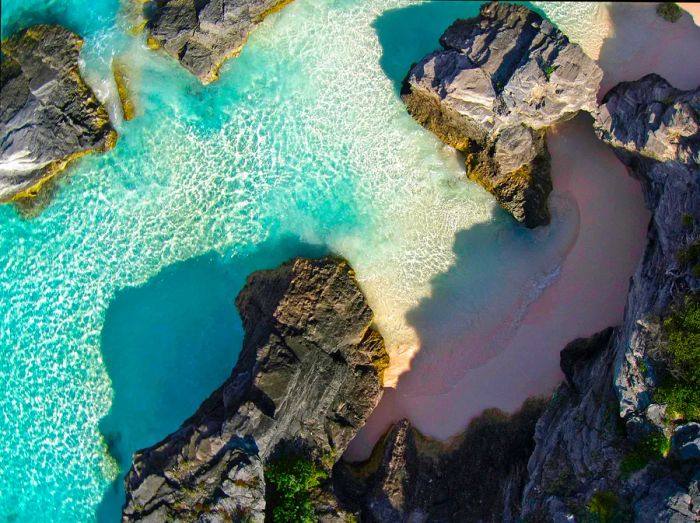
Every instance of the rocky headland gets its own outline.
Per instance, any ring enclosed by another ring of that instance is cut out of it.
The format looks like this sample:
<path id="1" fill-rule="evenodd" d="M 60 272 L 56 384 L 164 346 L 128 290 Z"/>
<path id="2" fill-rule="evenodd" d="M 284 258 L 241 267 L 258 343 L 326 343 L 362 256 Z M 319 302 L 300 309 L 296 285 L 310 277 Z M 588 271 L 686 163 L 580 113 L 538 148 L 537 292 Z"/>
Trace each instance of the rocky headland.
<path id="1" fill-rule="evenodd" d="M 352 438 L 377 404 L 382 394 L 382 374 L 388 359 L 381 336 L 370 327 L 374 316 L 355 281 L 353 272 L 345 261 L 334 258 L 312 260 L 298 258 L 275 269 L 253 273 L 236 300 L 246 333 L 238 363 L 230 376 L 177 431 L 152 447 L 138 452 L 126 480 L 127 501 L 123 510 L 123 521 L 264 521 L 266 505 L 266 468 L 276 461 L 293 455 L 328 468 L 339 459 Z"/>
<path id="2" fill-rule="evenodd" d="M 293 0 L 247 0 L 243 2 L 235 0 L 207 0 L 195 2 L 194 0 L 157 0 L 152 8 L 148 3 L 145 8 L 146 26 L 149 47 L 156 49 L 161 48 L 169 55 L 179 61 L 183 67 L 199 78 L 202 83 L 207 84 L 217 79 L 219 69 L 224 61 L 239 54 L 249 35 L 268 15 L 281 9 Z"/>
<path id="3" fill-rule="evenodd" d="M 550 23 L 523 6 L 493 2 L 483 6 L 479 17 L 457 21 L 439 38 L 443 49 L 430 54 L 412 67 L 405 79 L 401 94 L 410 114 L 445 143 L 465 153 L 467 175 L 493 194 L 500 205 L 529 228 L 550 223 L 547 198 L 552 189 L 549 159 L 546 144 L 546 128 L 571 118 L 580 110 L 592 112 L 596 109 L 596 96 L 603 72 L 583 51 Z"/>
<path id="4" fill-rule="evenodd" d="M 96 98 L 94 93 L 81 77 L 78 66 L 79 52 L 83 42 L 79 36 L 60 26 L 40 25 L 28 28 L 2 42 L 3 57 L 0 78 L 0 202 L 5 202 L 36 194 L 42 185 L 61 171 L 73 160 L 89 153 L 105 151 L 115 146 L 117 135 L 110 122 L 106 109 Z"/>

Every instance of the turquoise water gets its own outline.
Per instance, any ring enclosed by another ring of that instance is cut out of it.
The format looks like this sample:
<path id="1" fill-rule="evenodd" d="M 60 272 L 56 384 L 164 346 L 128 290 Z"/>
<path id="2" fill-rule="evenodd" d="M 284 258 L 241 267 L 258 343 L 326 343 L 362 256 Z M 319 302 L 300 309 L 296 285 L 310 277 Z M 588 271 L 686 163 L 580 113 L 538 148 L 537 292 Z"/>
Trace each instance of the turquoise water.
<path id="1" fill-rule="evenodd" d="M 535 234 L 515 226 L 484 191 L 465 180 L 459 158 L 409 118 L 396 94 L 402 71 L 436 46 L 436 38 L 455 17 L 475 14 L 478 4 L 451 2 L 415 6 L 408 0 L 299 0 L 267 20 L 253 35 L 241 56 L 223 67 L 220 81 L 204 88 L 173 61 L 144 47 L 143 38 L 126 35 L 132 19 L 116 0 L 3 0 L 2 37 L 30 22 L 60 22 L 84 36 L 84 75 L 114 112 L 116 105 L 109 73 L 111 57 L 121 54 L 129 65 L 139 116 L 129 123 L 118 120 L 119 143 L 110 153 L 85 158 L 64 177 L 52 204 L 35 219 L 23 219 L 12 206 L 0 206 L 0 515 L 0 521 L 73 522 L 118 520 L 121 477 L 134 450 L 154 443 L 175 429 L 229 373 L 240 347 L 241 328 L 232 302 L 247 273 L 295 256 L 334 251 L 349 258 L 377 315 L 376 320 L 392 351 L 414 350 L 418 337 L 406 314 L 431 292 L 431 279 L 449 269 L 463 248 L 492 269 L 525 253 L 528 257 L 517 277 L 498 288 L 479 289 L 478 277 L 449 293 L 475 308 L 489 295 L 505 308 L 529 295 L 556 268 L 572 238 L 568 220 Z M 478 224 L 487 228 L 480 243 L 454 246 L 455 234 Z"/>

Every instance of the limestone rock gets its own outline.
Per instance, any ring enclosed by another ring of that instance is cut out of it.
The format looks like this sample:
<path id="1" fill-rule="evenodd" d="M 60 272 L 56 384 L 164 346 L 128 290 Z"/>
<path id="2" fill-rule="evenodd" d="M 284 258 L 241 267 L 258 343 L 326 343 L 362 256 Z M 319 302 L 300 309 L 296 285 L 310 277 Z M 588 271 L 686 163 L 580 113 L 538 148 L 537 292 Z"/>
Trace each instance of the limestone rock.
<path id="1" fill-rule="evenodd" d="M 519 221 L 530 227 L 547 224 L 550 218 L 545 200 L 552 189 L 549 161 L 545 140 L 545 129 L 573 117 L 580 109 L 592 112 L 596 109 L 596 94 L 603 74 L 599 67 L 550 23 L 523 6 L 493 2 L 483 6 L 479 17 L 457 21 L 445 31 L 440 40 L 443 50 L 432 53 L 411 68 L 404 82 L 402 97 L 410 114 L 420 123 L 436 134 L 441 140 L 467 154 L 467 175 L 493 193 L 499 203 Z"/>
<path id="2" fill-rule="evenodd" d="M 700 459 L 700 423 L 691 422 L 680 426 L 675 429 L 671 442 L 674 450 L 682 460 Z"/>
<path id="3" fill-rule="evenodd" d="M 169 55 L 178 60 L 188 70 L 199 78 L 202 83 L 207 84 L 217 79 L 219 68 L 225 60 L 239 54 L 249 35 L 266 16 L 281 9 L 293 0 L 156 0 L 154 9 L 147 12 L 147 23 L 146 28 L 149 33 L 149 46 L 155 48 L 162 47 Z"/>
<path id="4" fill-rule="evenodd" d="M 660 162 L 673 161 L 688 165 L 700 163 L 700 89 L 685 92 L 675 88 L 657 74 L 650 74 L 635 82 L 623 82 L 606 94 L 595 122 L 596 133 L 600 139 L 613 146 Z"/>
<path id="5" fill-rule="evenodd" d="M 368 462 L 360 464 L 338 463 L 333 470 L 334 491 L 344 504 L 358 514 L 361 521 L 373 523 L 474 522 L 517 522 L 520 509 L 520 496 L 525 480 L 525 465 L 534 445 L 533 436 L 535 424 L 545 405 L 541 400 L 528 400 L 517 413 L 509 415 L 495 409 L 488 410 L 473 421 L 463 434 L 444 444 L 424 436 L 405 420 L 396 423 L 377 445 Z"/>
<path id="6" fill-rule="evenodd" d="M 114 146 L 117 135 L 110 123 L 106 110 L 83 80 L 78 69 L 79 51 L 83 42 L 79 36 L 60 26 L 39 25 L 28 28 L 2 42 L 3 61 L 0 76 L 0 203 L 24 196 L 33 195 L 43 183 L 62 170 L 73 159 L 92 152 L 102 152 Z"/>
<path id="7" fill-rule="evenodd" d="M 698 240 L 700 229 L 700 191 L 698 89 L 686 92 L 675 89 L 658 75 L 649 75 L 638 81 L 619 84 L 605 95 L 595 122 L 596 135 L 615 148 L 615 153 L 641 183 L 646 203 L 652 213 L 646 250 L 631 281 L 623 322 L 607 344 L 599 347 L 600 335 L 584 343 L 577 343 L 562 353 L 562 367 L 569 380 L 557 392 L 558 401 L 551 405 L 538 423 L 535 450 L 528 464 L 529 477 L 523 499 L 523 518 L 562 521 L 580 516 L 580 508 L 588 506 L 596 493 L 604 493 L 616 501 L 616 511 L 636 522 L 691 522 L 700 520 L 697 462 L 694 457 L 697 428 L 693 423 L 678 427 L 672 438 L 672 451 L 669 456 L 638 464 L 639 469 L 627 476 L 621 473 L 621 465 L 637 443 L 651 433 L 669 435 L 664 405 L 653 404 L 657 375 L 655 356 L 661 342 L 660 320 L 677 298 L 700 291 L 698 273 L 677 254 Z"/>
<path id="8" fill-rule="evenodd" d="M 240 357 L 231 375 L 177 431 L 152 447 L 138 452 L 126 480 L 127 499 L 123 512 L 123 521 L 144 521 L 221 522 L 248 518 L 263 522 L 265 505 L 264 464 L 277 452 L 291 448 L 309 450 L 311 459 L 338 459 L 378 402 L 382 392 L 382 371 L 389 362 L 381 336 L 370 328 L 372 313 L 346 262 L 332 258 L 313 260 L 298 258 L 275 269 L 252 273 L 236 301 L 246 332 Z"/>

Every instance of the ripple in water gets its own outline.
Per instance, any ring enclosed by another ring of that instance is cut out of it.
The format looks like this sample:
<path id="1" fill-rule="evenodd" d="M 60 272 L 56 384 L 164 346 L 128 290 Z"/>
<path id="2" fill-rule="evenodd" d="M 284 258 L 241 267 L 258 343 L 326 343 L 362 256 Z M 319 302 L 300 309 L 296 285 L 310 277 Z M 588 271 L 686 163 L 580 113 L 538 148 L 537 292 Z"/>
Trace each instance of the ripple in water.
<path id="1" fill-rule="evenodd" d="M 103 97 L 114 97 L 108 67 L 117 53 L 131 66 L 139 118 L 120 124 L 118 147 L 103 156 L 85 158 L 65 177 L 53 203 L 33 221 L 22 220 L 11 206 L 0 207 L 0 413 L 0 518 L 52 522 L 93 520 L 104 494 L 105 521 L 117 517 L 118 496 L 110 489 L 136 447 L 156 442 L 215 388 L 228 371 L 239 348 L 239 326 L 231 305 L 244 274 L 296 255 L 332 251 L 348 257 L 371 304 L 393 359 L 387 382 L 394 385 L 425 338 L 445 340 L 418 354 L 417 363 L 430 370 L 430 379 L 412 388 L 417 396 L 441 393 L 454 385 L 468 369 L 496 357 L 530 305 L 554 278 L 578 231 L 576 203 L 564 194 L 554 204 L 556 220 L 550 228 L 532 232 L 516 226 L 482 189 L 465 180 L 461 160 L 407 115 L 397 93 L 397 75 L 437 45 L 437 37 L 456 16 L 472 16 L 479 6 L 472 3 L 437 3 L 428 19 L 407 0 L 299 0 L 267 20 L 251 38 L 240 57 L 223 66 L 221 80 L 205 88 L 167 57 L 148 51 L 140 38 L 126 37 L 128 22 L 114 1 L 26 2 L 3 0 L 3 35 L 19 26 L 17 20 L 62 22 L 86 37 L 82 55 L 87 78 Z M 176 377 L 194 368 L 188 398 L 173 405 L 151 390 L 160 371 L 171 368 Z M 406 25 L 389 23 L 395 8 L 426 29 L 405 48 Z M 490 346 L 471 349 L 466 341 L 474 324 L 494 331 Z M 212 351 L 194 367 L 190 358 L 209 347 Z M 162 418 L 163 424 L 147 425 L 148 417 Z M 222 324 L 214 328 L 208 311 Z M 445 311 L 458 311 L 457 321 Z M 128 419 L 134 426 L 119 430 Z"/>

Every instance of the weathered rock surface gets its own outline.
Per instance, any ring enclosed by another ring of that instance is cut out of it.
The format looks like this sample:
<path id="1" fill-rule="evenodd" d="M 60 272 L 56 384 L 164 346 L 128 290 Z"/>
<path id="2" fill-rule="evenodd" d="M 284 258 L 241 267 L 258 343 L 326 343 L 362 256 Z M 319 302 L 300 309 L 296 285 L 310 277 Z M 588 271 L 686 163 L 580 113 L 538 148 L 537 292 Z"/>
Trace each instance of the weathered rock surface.
<path id="1" fill-rule="evenodd" d="M 697 428 L 691 423 L 673 429 L 664 417 L 665 406 L 653 403 L 653 391 L 658 382 L 654 355 L 660 343 L 659 317 L 663 317 L 677 298 L 700 290 L 698 275 L 678 254 L 698 239 L 700 226 L 699 108 L 699 90 L 684 92 L 675 89 L 658 75 L 649 75 L 638 81 L 619 84 L 606 95 L 595 122 L 596 134 L 615 148 L 616 153 L 642 185 L 646 202 L 652 213 L 646 251 L 632 279 L 623 323 L 606 345 L 602 335 L 562 354 L 562 366 L 570 382 L 559 389 L 557 401 L 548 408 L 537 426 L 536 449 L 528 464 L 529 478 L 524 494 L 522 516 L 533 521 L 571 521 L 573 517 L 584 517 L 595 493 L 606 493 L 618 502 L 615 511 L 635 522 L 690 522 L 700 520 L 700 466 L 693 456 Z M 620 465 L 636 443 L 651 434 L 672 435 L 672 452 L 663 459 L 653 459 L 639 470 L 630 474 L 621 474 Z"/>
<path id="2" fill-rule="evenodd" d="M 162 47 L 169 55 L 178 60 L 188 70 L 198 77 L 202 83 L 207 84 L 217 79 L 219 68 L 225 60 L 239 54 L 249 35 L 266 16 L 281 9 L 293 0 L 156 0 L 154 9 L 148 10 L 146 28 L 149 33 L 149 45 L 155 48 Z"/>
<path id="3" fill-rule="evenodd" d="M 535 424 L 545 405 L 540 400 L 528 400 L 517 414 L 509 415 L 497 410 L 489 410 L 473 421 L 463 434 L 446 444 L 429 439 L 422 435 L 405 420 L 395 424 L 378 444 L 371 458 L 364 464 L 338 463 L 333 472 L 335 493 L 347 507 L 359 515 L 361 521 L 373 523 L 434 522 L 502 522 L 515 521 L 520 511 L 520 496 L 526 477 L 526 464 L 534 445 L 533 437 Z"/>
<path id="4" fill-rule="evenodd" d="M 479 17 L 457 21 L 445 31 L 440 40 L 443 50 L 432 53 L 412 67 L 404 83 L 402 97 L 411 115 L 446 143 L 467 154 L 467 175 L 491 192 L 502 206 L 529 228 L 549 223 L 547 197 L 552 189 L 545 133 L 548 127 L 571 118 L 580 110 L 593 112 L 596 108 L 596 94 L 603 74 L 600 68 L 551 24 L 523 6 L 493 2 L 483 6 Z"/>
<path id="5" fill-rule="evenodd" d="M 110 123 L 106 110 L 80 76 L 78 62 L 82 39 L 77 35 L 60 26 L 38 25 L 27 29 L 2 42 L 3 61 L 0 76 L 0 203 L 33 194 L 43 183 L 62 170 L 72 160 L 90 152 L 102 152 L 114 146 L 117 135 Z"/>
<path id="6" fill-rule="evenodd" d="M 127 499 L 123 512 L 123 521 L 225 522 L 249 517 L 254 521 L 263 521 L 265 505 L 264 463 L 275 453 L 288 448 L 308 448 L 312 459 L 338 459 L 378 402 L 382 392 L 382 370 L 389 362 L 381 336 L 370 328 L 373 314 L 355 281 L 353 272 L 345 262 L 332 258 L 313 260 L 298 258 L 273 270 L 257 272 L 251 275 L 236 301 L 246 332 L 242 352 L 231 375 L 180 429 L 152 447 L 138 452 L 126 480 Z"/>

